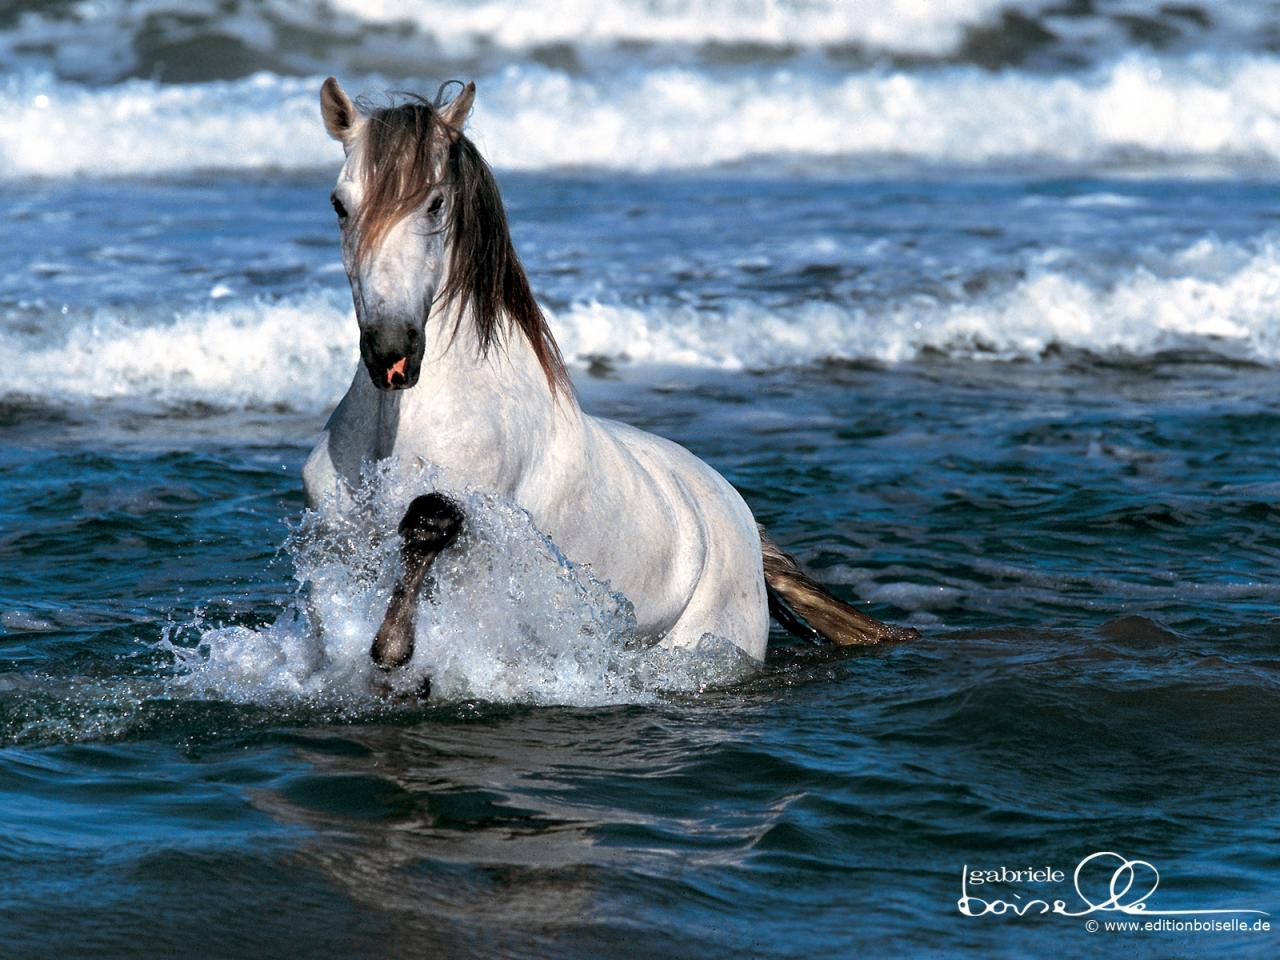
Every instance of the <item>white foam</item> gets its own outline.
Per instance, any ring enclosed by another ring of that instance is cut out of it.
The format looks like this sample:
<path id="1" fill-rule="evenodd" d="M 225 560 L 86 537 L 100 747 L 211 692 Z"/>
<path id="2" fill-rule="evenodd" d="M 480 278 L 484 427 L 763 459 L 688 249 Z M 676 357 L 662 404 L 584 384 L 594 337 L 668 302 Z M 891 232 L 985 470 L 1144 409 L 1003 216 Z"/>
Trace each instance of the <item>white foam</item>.
<path id="1" fill-rule="evenodd" d="M 6 176 L 65 176 L 83 173 L 106 175 L 161 174 L 207 169 L 305 168 L 340 164 L 341 150 L 326 134 L 319 120 L 318 81 L 259 74 L 242 80 L 188 85 L 165 85 L 140 79 L 108 87 L 91 87 L 60 81 L 44 73 L 10 75 L 0 87 L 0 106 L 7 119 L 0 127 L 0 155 Z"/>
<path id="2" fill-rule="evenodd" d="M 917 0 L 802 0 L 796 3 L 773 0 L 529 0 L 517 3 L 488 0 L 460 4 L 445 0 L 335 0 L 336 7 L 369 22 L 410 22 L 455 54 L 470 54 L 491 44 L 518 50 L 548 44 L 601 45 L 623 42 L 744 43 L 806 47 L 837 44 L 920 53 L 943 53 L 955 48 L 967 25 L 984 21 L 1005 4 L 1005 0 L 950 0 L 946 4 Z"/>
<path id="3" fill-rule="evenodd" d="M 947 164 L 1023 163 L 1102 164 L 1139 158 L 1245 165 L 1280 159 L 1280 58 L 1265 56 L 1163 58 L 1133 55 L 1094 70 L 1063 76 L 955 67 L 915 71 L 877 70 L 842 73 L 761 69 L 714 72 L 688 68 L 636 69 L 603 76 L 577 75 L 525 64 L 482 79 L 471 131 L 495 166 L 522 169 L 589 167 L 643 170 L 704 167 L 764 156 L 825 158 L 875 155 Z M 341 151 L 323 132 L 316 107 L 319 79 L 282 78 L 263 73 L 241 81 L 179 86 L 134 81 L 109 88 L 88 88 L 37 75 L 11 75 L 0 90 L 0 106 L 10 121 L 0 127 L 0 157 L 5 175 L 139 174 L 209 169 L 337 167 Z M 368 80 L 350 85 L 374 93 L 389 84 Z"/>
<path id="4" fill-rule="evenodd" d="M 1269 235 L 1248 243 L 1226 243 L 1209 237 L 1173 253 L 1146 252 L 1137 264 L 1102 275 L 1063 263 L 1052 250 L 1028 266 L 1025 276 L 1003 289 L 977 298 L 949 301 L 917 297 L 865 306 L 812 301 L 773 310 L 743 299 L 708 310 L 656 299 L 642 304 L 583 302 L 552 314 L 552 325 L 564 353 L 573 362 L 603 356 L 637 363 L 727 369 L 786 367 L 831 358 L 907 362 L 927 350 L 980 359 L 1036 359 L 1053 345 L 1139 356 L 1187 346 L 1269 364 L 1280 363 L 1280 331 L 1275 322 L 1275 304 L 1280 301 L 1280 236 Z M 2 395 L 18 394 L 53 401 L 128 398 L 169 405 L 198 402 L 222 408 L 280 407 L 319 414 L 343 394 L 357 365 L 356 328 L 347 294 L 334 290 L 277 300 L 248 300 L 228 295 L 170 315 L 140 316 L 105 308 L 88 320 L 66 317 L 63 337 L 0 331 L 0 364 L 6 371 Z"/>
<path id="5" fill-rule="evenodd" d="M 1032 265 L 1026 277 L 1007 290 L 976 299 L 951 302 L 920 300 L 860 308 L 817 301 L 775 311 L 744 301 L 709 312 L 685 306 L 668 307 L 583 304 L 555 317 L 559 340 L 568 356 L 623 356 L 639 362 L 675 363 L 728 369 L 780 367 L 823 359 L 872 359 L 890 363 L 911 360 L 925 350 L 981 359 L 1036 359 L 1052 346 L 1137 355 L 1190 346 L 1266 363 L 1280 363 L 1280 331 L 1275 322 L 1275 305 L 1280 298 L 1280 238 L 1268 237 L 1251 244 L 1237 245 L 1206 239 L 1172 255 L 1150 254 L 1139 265 L 1102 280 L 1083 277 L 1078 270 L 1057 266 L 1051 253 Z"/>
<path id="6" fill-rule="evenodd" d="M 378 63 L 431 74 L 433 63 L 465 61 L 511 63 L 552 53 L 597 70 L 635 62 L 694 62 L 713 44 L 737 47 L 730 59 L 823 59 L 823 52 L 836 51 L 835 62 L 847 57 L 905 56 L 926 62 L 989 54 L 982 43 L 967 49 L 973 30 L 1002 31 L 1010 41 L 1008 53 L 1036 57 L 1049 51 L 1048 63 L 1094 63 L 1135 46 L 1134 24 L 1151 23 L 1161 45 L 1180 50 L 1246 51 L 1266 48 L 1275 14 L 1270 0 L 1235 0 L 1206 7 L 1208 14 L 1156 0 L 1110 0 L 1095 11 L 1073 12 L 1054 0 L 715 0 L 260 0 L 252 4 L 229 4 L 222 0 L 86 0 L 46 7 L 31 1 L 0 32 L 0 66 L 8 72 L 40 65 L 64 77 L 106 82 L 130 75 L 177 75 L 192 69 L 213 75 L 232 75 L 247 64 L 280 65 L 291 71 L 333 70 L 350 74 Z M 1048 35 L 1020 37 L 1001 19 L 1010 12 L 1040 26 Z"/>
<path id="7" fill-rule="evenodd" d="M 328 523 L 309 513 L 289 545 L 300 582 L 310 584 L 310 601 L 287 609 L 268 628 L 203 628 L 195 646 L 163 642 L 178 664 L 173 686 L 181 693 L 245 702 L 310 701 L 359 707 L 391 694 L 413 694 L 428 677 L 434 699 L 588 705 L 651 701 L 662 690 L 693 690 L 734 681 L 756 667 L 731 644 L 708 643 L 696 651 L 679 653 L 635 648 L 635 618 L 630 604 L 584 568 L 570 563 L 534 526 L 528 514 L 509 500 L 449 488 L 437 469 L 425 464 L 407 470 L 391 459 L 374 467 L 342 522 Z M 434 488 L 449 493 L 465 514 L 463 534 L 433 565 L 433 597 L 418 608 L 414 654 L 407 665 L 385 674 L 373 665 L 369 652 L 399 571 L 399 537 L 391 535 L 411 498 Z"/>
<path id="8" fill-rule="evenodd" d="M 203 71 L 236 71 L 245 62 L 342 71 L 345 64 L 382 63 L 429 64 L 443 57 L 518 60 L 553 45 L 590 60 L 622 54 L 621 47 L 661 46 L 660 59 L 678 58 L 709 43 L 748 44 L 785 52 L 832 45 L 878 52 L 902 52 L 919 56 L 946 55 L 960 44 L 967 26 L 989 21 L 1006 0 L 952 0 L 945 4 L 916 0 L 476 0 L 262 0 L 252 4 L 229 5 L 221 0 L 94 0 L 44 12 L 36 3 L 0 33 L 0 67 L 45 66 L 61 76 L 105 82 L 125 76 L 182 71 L 187 64 L 169 62 L 174 55 L 194 59 Z M 298 43 L 298 33 L 318 30 L 324 32 L 309 43 Z M 238 46 L 241 56 L 226 58 L 227 44 Z"/>
<path id="9" fill-rule="evenodd" d="M 209 304 L 176 312 L 156 311 L 149 315 L 105 307 L 83 321 L 73 317 L 59 340 L 50 340 L 46 329 L 37 336 L 9 331 L 0 333 L 0 364 L 6 371 L 4 393 L 67 400 L 133 398 L 174 403 L 203 402 L 225 407 L 275 405 L 304 410 L 321 409 L 340 397 L 357 365 L 357 333 L 349 298 L 337 291 L 314 293 L 286 300 L 237 299 L 229 295 L 212 296 Z"/>
<path id="10" fill-rule="evenodd" d="M 1254 245 L 1223 244 L 1208 238 L 1170 257 L 1150 257 L 1148 262 L 1101 286 L 1069 271 L 1042 264 L 1010 292 L 989 300 L 944 307 L 922 324 L 919 340 L 908 337 L 902 346 L 907 352 L 930 346 L 955 354 L 1037 358 L 1051 345 L 1140 356 L 1167 349 L 1198 347 L 1235 357 L 1270 363 L 1280 362 L 1280 332 L 1275 323 L 1275 306 L 1280 289 L 1280 244 L 1271 236 Z M 886 350 L 888 360 L 904 349 Z"/>

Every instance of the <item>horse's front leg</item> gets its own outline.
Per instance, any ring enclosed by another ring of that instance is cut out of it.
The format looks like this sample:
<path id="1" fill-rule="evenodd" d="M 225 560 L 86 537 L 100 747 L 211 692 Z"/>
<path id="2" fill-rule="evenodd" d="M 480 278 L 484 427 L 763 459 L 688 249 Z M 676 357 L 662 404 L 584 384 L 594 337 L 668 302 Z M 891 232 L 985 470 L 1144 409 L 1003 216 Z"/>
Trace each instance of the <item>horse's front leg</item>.
<path id="1" fill-rule="evenodd" d="M 405 665 L 413 653 L 415 617 L 423 584 L 431 566 L 438 554 L 456 539 L 461 527 L 462 513 L 452 501 L 436 492 L 416 498 L 410 505 L 397 528 L 403 539 L 401 554 L 404 571 L 393 592 L 385 617 L 373 643 L 371 653 L 374 663 L 385 670 Z"/>

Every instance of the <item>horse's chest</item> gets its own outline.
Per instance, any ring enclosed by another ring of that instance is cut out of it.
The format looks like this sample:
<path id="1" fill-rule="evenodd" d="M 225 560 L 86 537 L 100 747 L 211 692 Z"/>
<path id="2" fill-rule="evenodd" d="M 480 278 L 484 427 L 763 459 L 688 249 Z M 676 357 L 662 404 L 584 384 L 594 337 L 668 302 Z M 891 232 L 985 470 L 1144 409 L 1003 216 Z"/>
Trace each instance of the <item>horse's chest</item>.
<path id="1" fill-rule="evenodd" d="M 521 488 L 546 428 L 515 410 L 504 410 L 480 389 L 461 396 L 445 389 L 413 395 L 418 390 L 368 396 L 361 383 L 356 386 L 361 392 L 342 404 L 330 424 L 329 450 L 337 473 L 353 486 L 360 482 L 364 462 L 396 459 L 405 470 L 415 470 L 421 461 L 441 469 L 441 484 L 448 487 L 467 487 L 512 497 Z"/>
<path id="2" fill-rule="evenodd" d="M 403 422 L 386 450 L 377 452 L 380 458 L 395 456 L 403 464 L 414 464 L 421 459 L 442 469 L 444 481 L 452 486 L 465 486 L 509 495 L 520 480 L 521 458 L 517 452 L 521 444 L 518 435 L 512 435 L 512 426 L 496 418 L 463 415 L 457 411 Z"/>

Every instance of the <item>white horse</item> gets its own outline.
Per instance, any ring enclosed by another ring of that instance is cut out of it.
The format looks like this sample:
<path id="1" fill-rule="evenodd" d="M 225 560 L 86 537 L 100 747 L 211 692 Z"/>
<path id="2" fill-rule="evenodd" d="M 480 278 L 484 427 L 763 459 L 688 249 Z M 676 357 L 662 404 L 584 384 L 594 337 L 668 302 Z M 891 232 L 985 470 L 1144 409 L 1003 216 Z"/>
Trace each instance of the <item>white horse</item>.
<path id="1" fill-rule="evenodd" d="M 362 364 L 303 469 L 308 505 L 340 510 L 342 492 L 359 483 L 362 463 L 395 456 L 401 464 L 432 462 L 452 484 L 504 495 L 522 506 L 571 561 L 583 563 L 633 603 L 641 639 L 673 647 L 693 647 L 708 635 L 729 640 L 756 659 L 765 657 L 770 610 L 788 627 L 802 627 L 838 643 L 864 643 L 912 635 L 873 620 L 825 593 L 765 537 L 740 495 L 723 477 L 681 446 L 627 425 L 586 415 L 578 404 L 558 349 L 513 248 L 501 199 L 490 169 L 462 130 L 476 93 L 472 83 L 445 105 L 420 99 L 366 112 L 359 110 L 332 77 L 321 88 L 322 117 L 329 133 L 343 144 L 346 158 L 331 198 L 341 229 L 341 246 L 359 326 Z M 409 645 L 373 653 L 383 667 L 400 665 L 413 650 Z M 411 595 L 421 582 L 421 575 L 405 578 Z"/>

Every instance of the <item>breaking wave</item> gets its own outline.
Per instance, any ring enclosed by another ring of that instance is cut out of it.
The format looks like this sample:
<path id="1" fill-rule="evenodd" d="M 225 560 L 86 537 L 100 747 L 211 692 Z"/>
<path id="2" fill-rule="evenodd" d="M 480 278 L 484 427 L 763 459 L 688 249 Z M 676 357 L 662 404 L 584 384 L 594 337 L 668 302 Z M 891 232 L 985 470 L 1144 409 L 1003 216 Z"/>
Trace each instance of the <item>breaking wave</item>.
<path id="1" fill-rule="evenodd" d="M 959 358 L 1002 360 L 1038 359 L 1056 347 L 1096 353 L 1141 356 L 1191 348 L 1228 359 L 1273 364 L 1280 362 L 1280 330 L 1276 323 L 1280 291 L 1280 238 L 1271 237 L 1255 244 L 1236 245 L 1206 238 L 1172 255 L 1156 256 L 1111 278 L 1097 278 L 1048 254 L 1030 268 L 1024 277 L 983 297 L 944 302 L 934 298 L 869 306 L 812 302 L 774 311 L 744 301 L 715 312 L 677 305 L 667 309 L 603 304 L 583 304 L 557 317 L 557 336 L 568 357 L 624 357 L 633 361 L 735 369 L 766 369 L 833 359 L 905 362 L 929 352 Z"/>
<path id="2" fill-rule="evenodd" d="M 948 300 L 921 297 L 875 304 L 810 301 L 770 309 L 741 299 L 704 309 L 662 300 L 634 303 L 581 302 L 551 314 L 553 327 L 566 356 L 577 363 L 606 358 L 634 363 L 727 369 L 771 369 L 832 359 L 907 362 L 926 353 L 994 360 L 1036 359 L 1057 346 L 1100 354 L 1149 355 L 1168 350 L 1197 349 L 1232 360 L 1280 364 L 1280 330 L 1275 321 L 1280 298 L 1280 237 L 1268 236 L 1250 243 L 1226 243 L 1209 237 L 1171 254 L 1148 253 L 1138 264 L 1101 277 L 1049 254 L 981 296 Z M 342 394 L 356 367 L 355 326 L 347 293 L 335 289 L 280 300 L 223 298 L 173 315 L 145 315 L 105 308 L 89 319 L 49 317 L 66 323 L 61 339 L 19 330 L 0 331 L 0 362 L 7 371 L 3 394 L 51 401 L 129 398 L 166 404 L 205 403 L 221 408 L 280 407 L 302 411 L 324 410 Z"/>
<path id="3" fill-rule="evenodd" d="M 670 65 L 594 76 L 533 64 L 515 65 L 481 78 L 471 132 L 495 166 L 511 169 L 595 168 L 627 170 L 694 169 L 784 156 L 819 169 L 837 158 L 890 158 L 911 163 L 1099 166 L 1156 162 L 1206 164 L 1238 170 L 1280 159 L 1280 59 L 1267 55 L 1165 57 L 1133 53 L 1091 70 L 1071 74 L 993 73 L 971 67 L 795 71 L 788 68 L 705 70 Z M 11 75 L 0 87 L 0 104 L 10 121 L 0 128 L 0 156 L 6 177 L 175 174 L 205 169 L 305 169 L 336 166 L 341 154 L 321 129 L 317 105 L 318 76 L 302 78 L 260 73 L 244 79 L 178 86 L 137 79 L 111 87 L 88 87 L 36 72 Z M 374 93 L 403 83 L 369 80 L 350 82 L 352 89 Z"/>
<path id="4" fill-rule="evenodd" d="M 317 292 L 288 300 L 213 300 L 206 306 L 172 313 L 105 308 L 86 319 L 70 318 L 60 340 L 49 341 L 47 329 L 0 331 L 0 360 L 9 372 L 3 389 L 6 395 L 38 398 L 163 400 L 167 404 L 208 403 L 225 408 L 279 406 L 295 409 L 322 409 L 342 393 L 354 370 L 357 354 L 349 297 Z M 61 371 L 57 378 L 48 377 L 51 370 Z"/>
<path id="5" fill-rule="evenodd" d="M 728 64 L 757 63 L 845 69 L 883 63 L 907 66 L 947 64 L 1068 70 L 1096 64 L 1131 49 L 1179 53 L 1273 51 L 1277 40 L 1273 6 L 1265 0 L 1235 0 L 1231 3 L 1166 3 L 1161 0 L 1092 0 L 1086 3 L 1034 0 L 638 0 L 277 0 L 18 0 L 0 14 L 0 67 L 9 73 L 30 69 L 47 71 L 60 78 L 99 84 L 141 78 L 183 83 L 235 79 L 260 71 L 294 76 L 333 71 L 349 75 L 426 76 L 487 73 L 512 62 L 536 62 L 578 71 L 605 73 L 633 66 L 678 62 L 713 69 Z"/>

